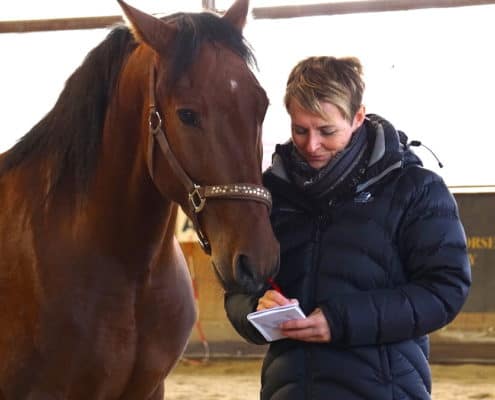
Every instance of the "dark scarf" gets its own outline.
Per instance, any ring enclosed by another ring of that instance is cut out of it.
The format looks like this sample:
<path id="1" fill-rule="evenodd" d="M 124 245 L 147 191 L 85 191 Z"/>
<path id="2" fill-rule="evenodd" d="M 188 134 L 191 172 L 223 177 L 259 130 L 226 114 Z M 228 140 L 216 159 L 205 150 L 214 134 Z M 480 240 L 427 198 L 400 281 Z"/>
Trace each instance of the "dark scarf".
<path id="1" fill-rule="evenodd" d="M 292 182 L 312 198 L 319 199 L 330 197 L 336 197 L 344 192 L 354 189 L 359 183 L 364 175 L 369 157 L 368 135 L 364 123 L 354 134 L 347 147 L 332 158 L 326 166 L 320 169 L 314 169 L 302 158 L 291 141 L 282 145 L 278 145 L 276 151 L 281 156 L 285 168 Z"/>

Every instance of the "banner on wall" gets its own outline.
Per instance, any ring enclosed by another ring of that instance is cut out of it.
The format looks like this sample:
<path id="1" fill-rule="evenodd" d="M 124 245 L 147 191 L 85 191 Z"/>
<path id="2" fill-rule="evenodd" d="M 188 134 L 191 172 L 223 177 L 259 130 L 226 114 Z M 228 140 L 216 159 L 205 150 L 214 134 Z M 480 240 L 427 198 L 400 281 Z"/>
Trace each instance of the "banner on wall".
<path id="1" fill-rule="evenodd" d="M 489 193 L 455 193 L 454 195 L 458 204 L 461 218 L 466 233 L 472 273 L 472 285 L 466 303 L 463 308 L 463 312 L 495 312 L 495 261 L 495 192 Z"/>

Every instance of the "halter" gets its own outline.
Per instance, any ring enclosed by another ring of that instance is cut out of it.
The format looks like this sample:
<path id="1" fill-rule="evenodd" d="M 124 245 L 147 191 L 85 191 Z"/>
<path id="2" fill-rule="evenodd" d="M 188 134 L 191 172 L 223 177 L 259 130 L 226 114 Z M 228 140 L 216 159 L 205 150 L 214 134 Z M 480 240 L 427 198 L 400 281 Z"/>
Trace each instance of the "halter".
<path id="1" fill-rule="evenodd" d="M 211 247 L 208 239 L 202 230 L 198 218 L 198 214 L 202 211 L 206 204 L 206 199 L 224 199 L 256 201 L 265 204 L 270 211 L 272 203 L 270 193 L 266 188 L 261 185 L 246 183 L 240 183 L 217 185 L 201 185 L 194 183 L 179 163 L 172 151 L 166 136 L 162 127 L 162 119 L 156 105 L 155 92 L 155 71 L 152 66 L 150 73 L 149 110 L 148 122 L 149 120 L 149 136 L 147 154 L 147 162 L 149 173 L 154 182 L 154 168 L 153 157 L 155 140 L 156 140 L 163 154 L 178 178 L 188 193 L 188 204 L 192 221 L 198 236 L 201 247 L 207 254 L 211 254 Z"/>

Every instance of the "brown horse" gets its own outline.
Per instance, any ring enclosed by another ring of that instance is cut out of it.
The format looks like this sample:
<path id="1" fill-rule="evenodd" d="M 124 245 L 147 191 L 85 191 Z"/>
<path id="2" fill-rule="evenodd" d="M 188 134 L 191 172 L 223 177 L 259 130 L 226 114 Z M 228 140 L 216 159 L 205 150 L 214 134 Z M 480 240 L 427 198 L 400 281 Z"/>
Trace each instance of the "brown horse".
<path id="1" fill-rule="evenodd" d="M 185 260 L 173 235 L 178 203 L 194 222 L 223 286 L 232 290 L 257 291 L 278 269 L 278 247 L 269 222 L 270 196 L 261 185 L 261 126 L 267 106 L 267 97 L 249 68 L 253 57 L 242 36 L 249 1 L 237 0 L 222 18 L 210 13 L 171 15 L 160 20 L 121 3 L 132 28 L 116 27 L 89 55 L 68 80 L 54 108 L 11 149 L 0 157 L 0 400 L 107 400 L 162 400 L 164 393 L 164 379 L 181 355 L 196 317 L 190 281 Z"/>

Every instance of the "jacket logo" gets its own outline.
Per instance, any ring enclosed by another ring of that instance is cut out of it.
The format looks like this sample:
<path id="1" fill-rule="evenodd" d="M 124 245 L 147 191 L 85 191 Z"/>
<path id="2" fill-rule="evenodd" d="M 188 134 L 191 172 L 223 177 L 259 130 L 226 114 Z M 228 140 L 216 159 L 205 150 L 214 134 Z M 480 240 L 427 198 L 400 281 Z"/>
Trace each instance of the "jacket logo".
<path id="1" fill-rule="evenodd" d="M 361 204 L 370 202 L 374 199 L 371 193 L 369 192 L 361 192 L 354 198 L 354 202 L 356 203 L 360 203 Z"/>

